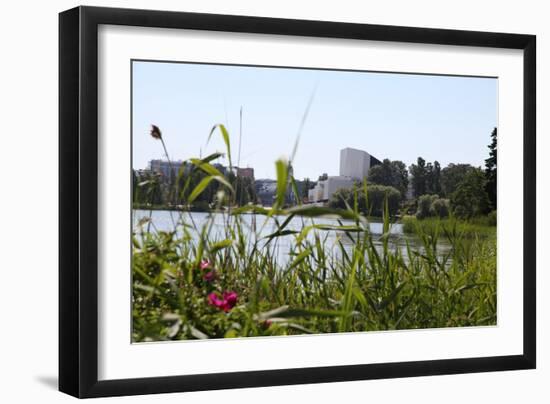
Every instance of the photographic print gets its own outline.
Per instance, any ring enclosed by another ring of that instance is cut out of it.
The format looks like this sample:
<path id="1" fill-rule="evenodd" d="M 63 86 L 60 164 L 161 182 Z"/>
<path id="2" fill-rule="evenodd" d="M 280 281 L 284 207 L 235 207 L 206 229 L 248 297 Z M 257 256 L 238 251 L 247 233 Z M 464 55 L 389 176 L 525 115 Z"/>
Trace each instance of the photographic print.
<path id="1" fill-rule="evenodd" d="M 130 234 L 132 246 L 132 342 L 280 336 L 497 325 L 497 188 L 498 78 L 399 73 L 135 60 L 131 61 L 132 227 Z"/>

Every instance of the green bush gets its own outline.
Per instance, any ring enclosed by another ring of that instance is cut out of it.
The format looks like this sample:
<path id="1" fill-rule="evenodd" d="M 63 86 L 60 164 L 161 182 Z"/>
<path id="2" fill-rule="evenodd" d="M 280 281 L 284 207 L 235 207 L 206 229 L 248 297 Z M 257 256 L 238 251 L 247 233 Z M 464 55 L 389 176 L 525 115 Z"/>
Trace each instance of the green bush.
<path id="1" fill-rule="evenodd" d="M 333 208 L 346 209 L 349 205 L 352 209 L 355 205 L 355 199 L 357 193 L 357 204 L 359 212 L 366 215 L 373 216 L 382 217 L 386 199 L 388 203 L 388 210 L 391 217 L 397 214 L 401 200 L 401 194 L 395 187 L 370 184 L 367 187 L 367 199 L 362 186 L 355 191 L 351 189 L 339 189 L 333 194 L 329 202 L 329 207 Z"/>
<path id="2" fill-rule="evenodd" d="M 433 200 L 432 204 L 430 208 L 430 214 L 431 216 L 435 216 L 440 218 L 444 218 L 449 216 L 450 206 L 450 204 L 448 199 L 439 198 L 434 200 Z"/>
<path id="3" fill-rule="evenodd" d="M 416 215 L 417 219 L 423 219 L 427 217 L 431 216 L 431 208 L 433 203 L 437 198 L 438 200 L 438 195 L 423 195 L 418 198 L 418 205 Z"/>
<path id="4" fill-rule="evenodd" d="M 434 217 L 444 218 L 449 216 L 450 208 L 450 203 L 448 199 L 439 198 L 439 195 L 423 195 L 418 198 L 416 215 L 415 215 L 417 219 L 424 219 L 430 217 Z"/>

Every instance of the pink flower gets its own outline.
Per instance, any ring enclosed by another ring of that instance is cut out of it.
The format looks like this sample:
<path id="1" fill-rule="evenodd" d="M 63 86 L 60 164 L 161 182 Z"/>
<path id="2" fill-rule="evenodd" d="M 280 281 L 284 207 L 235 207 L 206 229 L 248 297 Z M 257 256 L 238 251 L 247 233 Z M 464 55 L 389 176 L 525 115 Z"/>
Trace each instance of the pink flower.
<path id="1" fill-rule="evenodd" d="M 218 297 L 217 293 L 213 292 L 208 295 L 208 303 L 213 306 L 220 308 L 223 304 L 223 300 Z"/>
<path id="2" fill-rule="evenodd" d="M 228 312 L 236 305 L 238 297 L 237 293 L 233 291 L 224 291 L 221 298 L 216 292 L 209 293 L 208 298 L 208 302 L 209 304 L 218 308 L 226 312 Z"/>
<path id="3" fill-rule="evenodd" d="M 236 305 L 238 297 L 237 293 L 233 291 L 228 291 L 223 293 L 223 298 L 225 302 L 225 307 L 227 307 L 223 309 L 226 311 L 228 311 L 231 309 Z"/>
<path id="4" fill-rule="evenodd" d="M 216 272 L 213 270 L 212 270 L 203 275 L 203 279 L 208 282 L 212 282 L 216 277 Z"/>
<path id="5" fill-rule="evenodd" d="M 211 266 L 211 262 L 208 260 L 202 260 L 200 264 L 200 269 L 203 270 L 209 269 Z"/>

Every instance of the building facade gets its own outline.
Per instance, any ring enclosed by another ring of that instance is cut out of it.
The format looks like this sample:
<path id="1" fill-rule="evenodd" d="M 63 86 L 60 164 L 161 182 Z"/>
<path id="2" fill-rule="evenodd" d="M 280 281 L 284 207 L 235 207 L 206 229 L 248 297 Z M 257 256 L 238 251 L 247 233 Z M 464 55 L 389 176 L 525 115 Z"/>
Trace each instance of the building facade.
<path id="1" fill-rule="evenodd" d="M 176 178 L 181 167 L 181 166 L 185 164 L 183 161 L 178 161 L 168 162 L 167 160 L 153 159 L 155 160 L 150 160 L 148 169 L 153 172 L 160 174 L 165 178 L 170 178 L 170 171 L 173 170 L 173 176 Z"/>
<path id="2" fill-rule="evenodd" d="M 351 148 L 345 148 L 340 151 L 340 176 L 349 177 L 355 180 L 362 181 L 368 174 L 369 169 L 373 166 L 380 163 L 380 161 L 365 151 Z"/>
<path id="3" fill-rule="evenodd" d="M 328 202 L 334 193 L 340 189 L 349 189 L 353 187 L 354 182 L 362 182 L 367 175 L 370 168 L 375 165 L 380 164 L 380 161 L 365 151 L 351 148 L 345 148 L 340 151 L 340 176 L 328 176 L 326 179 L 318 181 L 315 187 L 308 192 L 308 203 L 321 203 Z"/>

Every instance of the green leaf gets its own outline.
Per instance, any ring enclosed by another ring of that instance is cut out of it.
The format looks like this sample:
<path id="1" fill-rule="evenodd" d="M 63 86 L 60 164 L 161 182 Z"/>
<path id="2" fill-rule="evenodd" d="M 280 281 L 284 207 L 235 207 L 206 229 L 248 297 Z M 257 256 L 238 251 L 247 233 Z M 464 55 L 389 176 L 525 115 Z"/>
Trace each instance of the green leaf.
<path id="1" fill-rule="evenodd" d="M 296 201 L 299 207 L 300 206 L 302 205 L 302 201 L 298 192 L 298 190 L 297 185 L 293 176 L 290 176 L 290 181 L 294 195 L 295 195 Z"/>
<path id="2" fill-rule="evenodd" d="M 295 213 L 293 214 L 309 217 L 336 217 L 350 220 L 354 220 L 359 217 L 351 210 L 348 210 L 318 206 L 303 205 L 291 208 L 286 211 L 289 213 Z M 360 218 L 365 219 L 363 218 L 359 216 Z"/>
<path id="3" fill-rule="evenodd" d="M 191 204 L 206 188 L 210 183 L 210 182 L 214 180 L 221 183 L 228 188 L 233 192 L 233 188 L 229 182 L 222 176 L 209 176 L 202 179 L 199 183 L 193 190 L 189 196 L 188 201 Z"/>
<path id="4" fill-rule="evenodd" d="M 356 254 L 355 256 L 348 277 L 344 293 L 342 305 L 342 309 L 346 315 L 341 316 L 339 327 L 339 332 L 344 332 L 349 330 L 351 326 L 350 320 L 354 304 L 354 295 L 353 291 L 355 287 L 355 275 L 357 267 L 358 260 Z"/>
<path id="5" fill-rule="evenodd" d="M 287 188 L 288 178 L 288 162 L 282 159 L 280 159 L 275 162 L 276 168 L 277 185 L 276 194 L 276 201 L 275 205 L 279 210 L 283 206 L 285 198 Z"/>
<path id="6" fill-rule="evenodd" d="M 203 163 L 209 163 L 212 161 L 224 156 L 224 154 L 219 152 L 215 152 L 201 159 Z"/>
<path id="7" fill-rule="evenodd" d="M 233 240 L 231 239 L 227 239 L 211 244 L 210 248 L 210 252 L 213 254 L 214 254 L 218 251 L 228 247 L 232 245 L 233 244 Z"/>
<path id="8" fill-rule="evenodd" d="M 255 316 L 258 321 L 264 321 L 268 319 L 277 318 L 305 317 L 339 317 L 346 314 L 339 311 L 324 310 L 310 309 L 306 309 L 290 308 L 287 304 L 278 308 L 271 310 L 267 312 L 260 313 Z"/>
<path id="9" fill-rule="evenodd" d="M 189 161 L 207 174 L 214 176 L 218 176 L 223 177 L 222 173 L 220 171 L 210 164 L 201 159 L 191 158 Z"/>
<path id="10" fill-rule="evenodd" d="M 234 208 L 231 212 L 232 215 L 239 215 L 239 214 L 251 212 L 252 213 L 264 215 L 269 215 L 270 213 L 270 209 L 267 209 L 262 206 L 258 205 L 247 205 L 242 207 Z"/>
<path id="11" fill-rule="evenodd" d="M 217 124 L 212 127 L 212 128 L 208 137 L 208 141 L 207 142 L 211 140 L 212 135 L 216 129 L 218 127 L 220 131 L 224 142 L 226 147 L 229 165 L 231 172 L 232 170 L 232 163 L 231 154 L 230 139 L 229 134 L 227 130 L 223 124 Z"/>
<path id="12" fill-rule="evenodd" d="M 294 268 L 300 264 L 302 262 L 310 255 L 312 251 L 309 249 L 307 249 L 303 251 L 297 256 L 289 267 L 289 270 Z"/>
<path id="13" fill-rule="evenodd" d="M 204 178 L 200 181 L 200 182 L 193 190 L 190 195 L 188 199 L 188 203 L 192 203 L 206 188 L 214 178 L 213 176 L 209 176 Z"/>
<path id="14" fill-rule="evenodd" d="M 380 311 L 385 309 L 389 304 L 395 300 L 397 296 L 406 284 L 406 282 L 403 282 L 392 291 L 391 294 L 378 305 L 378 308 Z"/>

